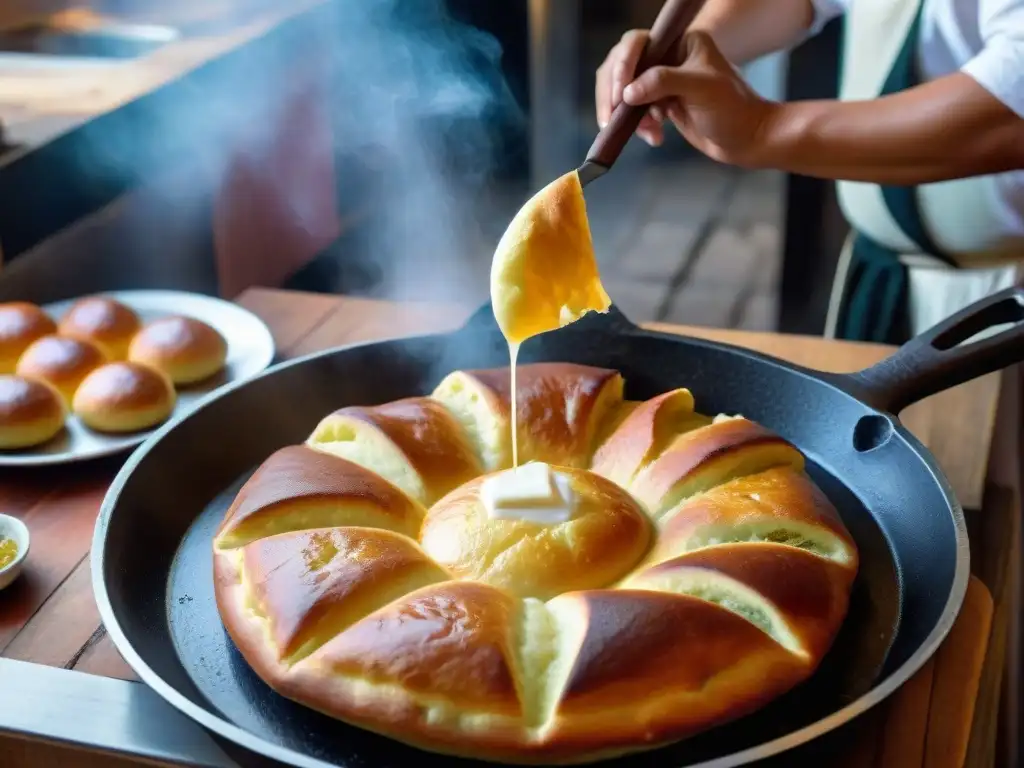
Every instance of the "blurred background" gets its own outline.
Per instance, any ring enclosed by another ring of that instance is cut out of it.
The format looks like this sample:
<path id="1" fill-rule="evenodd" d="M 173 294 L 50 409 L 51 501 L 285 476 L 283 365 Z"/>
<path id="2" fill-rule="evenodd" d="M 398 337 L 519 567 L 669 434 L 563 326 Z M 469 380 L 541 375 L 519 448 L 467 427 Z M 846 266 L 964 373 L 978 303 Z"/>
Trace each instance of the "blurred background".
<path id="1" fill-rule="evenodd" d="M 593 104 L 594 72 L 609 48 L 629 28 L 650 26 L 660 6 L 658 0 L 174 0 L 3 0 L 0 11 L 0 300 L 50 301 L 94 291 L 131 288 L 175 288 L 231 297 L 255 285 L 412 300 L 485 301 L 492 249 L 512 216 L 529 194 L 581 162 L 596 132 Z M 636 322 L 658 320 L 710 326 L 820 333 L 843 225 L 828 183 L 769 172 L 744 172 L 705 160 L 674 133 L 664 147 L 653 150 L 634 139 L 613 172 L 587 190 L 589 216 L 606 287 L 616 304 Z M 751 84 L 769 98 L 810 98 L 835 94 L 838 29 L 832 28 L 795 51 L 758 61 L 745 71 Z"/>

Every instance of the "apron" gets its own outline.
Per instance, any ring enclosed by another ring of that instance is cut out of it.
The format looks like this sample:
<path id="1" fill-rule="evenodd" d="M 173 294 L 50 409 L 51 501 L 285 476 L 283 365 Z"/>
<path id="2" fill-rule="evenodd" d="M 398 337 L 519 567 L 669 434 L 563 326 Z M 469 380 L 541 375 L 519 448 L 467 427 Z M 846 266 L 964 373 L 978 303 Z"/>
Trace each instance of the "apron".
<path id="1" fill-rule="evenodd" d="M 980 298 L 1016 283 L 1018 263 L 1024 258 L 1024 241 L 999 240 L 995 176 L 983 176 L 917 186 L 887 186 L 858 182 L 837 182 L 837 196 L 852 230 L 841 252 L 829 304 L 825 336 L 900 345 Z M 923 0 L 852 0 L 846 19 L 840 98 L 848 101 L 872 99 L 904 90 L 918 84 L 916 53 Z"/>

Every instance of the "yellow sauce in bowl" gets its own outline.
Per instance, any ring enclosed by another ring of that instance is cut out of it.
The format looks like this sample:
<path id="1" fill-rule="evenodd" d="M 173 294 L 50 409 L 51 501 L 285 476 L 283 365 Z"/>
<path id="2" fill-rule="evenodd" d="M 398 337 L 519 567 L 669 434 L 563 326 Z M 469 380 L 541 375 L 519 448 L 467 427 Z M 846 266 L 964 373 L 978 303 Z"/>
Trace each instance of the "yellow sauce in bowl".
<path id="1" fill-rule="evenodd" d="M 18 549 L 17 544 L 13 539 L 6 537 L 0 537 L 0 570 L 14 562 L 18 554 Z"/>

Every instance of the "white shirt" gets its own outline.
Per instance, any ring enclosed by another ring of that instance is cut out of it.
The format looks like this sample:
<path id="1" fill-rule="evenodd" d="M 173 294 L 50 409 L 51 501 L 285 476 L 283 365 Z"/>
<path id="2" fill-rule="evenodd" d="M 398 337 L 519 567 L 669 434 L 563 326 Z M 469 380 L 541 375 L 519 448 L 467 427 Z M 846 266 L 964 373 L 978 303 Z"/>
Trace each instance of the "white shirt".
<path id="1" fill-rule="evenodd" d="M 926 81 L 961 71 L 968 75 L 1024 119 L 1024 0 L 923 0 L 917 56 L 918 71 Z M 1000 212 L 999 220 L 1005 223 L 1007 235 L 1024 238 L 1024 170 L 997 176 Z M 855 0 L 811 0 L 817 14 L 811 30 L 814 34 L 830 20 L 844 13 Z"/>

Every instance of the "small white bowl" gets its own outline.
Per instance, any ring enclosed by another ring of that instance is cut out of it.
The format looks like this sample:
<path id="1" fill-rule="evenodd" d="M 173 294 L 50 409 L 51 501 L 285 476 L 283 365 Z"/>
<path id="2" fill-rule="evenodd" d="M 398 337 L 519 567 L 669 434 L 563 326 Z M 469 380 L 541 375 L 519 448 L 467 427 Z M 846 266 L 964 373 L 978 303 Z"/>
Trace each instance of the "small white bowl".
<path id="1" fill-rule="evenodd" d="M 24 562 L 29 550 L 30 540 L 29 530 L 21 520 L 8 515 L 0 514 L 0 538 L 8 538 L 13 539 L 17 547 L 17 553 L 14 560 L 4 567 L 0 568 L 0 589 L 5 588 L 15 580 L 21 572 Z"/>

